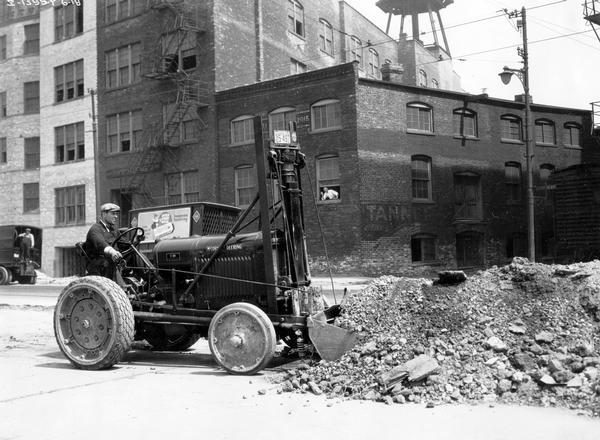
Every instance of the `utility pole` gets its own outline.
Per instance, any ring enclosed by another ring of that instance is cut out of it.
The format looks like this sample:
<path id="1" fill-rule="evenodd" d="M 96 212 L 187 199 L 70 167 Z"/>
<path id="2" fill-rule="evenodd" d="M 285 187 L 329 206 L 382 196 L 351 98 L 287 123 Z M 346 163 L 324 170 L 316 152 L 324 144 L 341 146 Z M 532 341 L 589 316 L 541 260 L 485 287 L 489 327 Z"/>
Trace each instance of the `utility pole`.
<path id="1" fill-rule="evenodd" d="M 527 209 L 526 213 L 527 219 L 528 247 L 529 260 L 535 262 L 535 212 L 533 184 L 533 159 L 534 155 L 533 151 L 531 129 L 531 102 L 529 88 L 529 71 L 528 48 L 527 25 L 526 8 L 522 7 L 521 11 L 515 11 L 508 13 L 509 18 L 521 18 L 517 22 L 517 27 L 522 29 L 523 47 L 518 49 L 518 53 L 523 61 L 523 69 L 511 69 L 504 66 L 503 72 L 499 74 L 504 84 L 508 84 L 513 74 L 517 76 L 523 85 L 525 105 L 525 133 L 527 188 L 526 199 L 527 197 Z"/>
<path id="2" fill-rule="evenodd" d="M 97 127 L 95 107 L 95 93 L 96 93 L 94 89 L 87 89 L 91 96 L 92 108 L 92 121 L 93 143 L 93 152 L 94 174 L 94 179 L 95 183 L 94 186 L 95 190 L 96 206 L 96 211 L 98 214 L 101 205 L 100 200 L 99 163 L 99 155 L 97 137 Z"/>

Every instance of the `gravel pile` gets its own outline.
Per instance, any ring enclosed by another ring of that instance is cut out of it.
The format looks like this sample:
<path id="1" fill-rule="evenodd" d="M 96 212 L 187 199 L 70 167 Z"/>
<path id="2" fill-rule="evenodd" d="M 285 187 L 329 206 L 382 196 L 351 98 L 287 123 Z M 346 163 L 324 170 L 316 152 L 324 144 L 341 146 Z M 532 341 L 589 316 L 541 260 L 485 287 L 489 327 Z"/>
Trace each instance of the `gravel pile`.
<path id="1" fill-rule="evenodd" d="M 343 315 L 336 320 L 337 325 L 355 331 L 359 341 L 355 348 L 336 361 L 329 362 L 305 359 L 281 376 L 281 390 L 320 393 L 328 396 L 381 401 L 389 404 L 410 402 L 431 404 L 484 401 L 574 408 L 596 416 L 600 415 L 600 294 L 600 261 L 566 266 L 536 264 L 517 257 L 509 266 L 491 268 L 470 277 L 464 282 L 453 286 L 440 285 L 426 279 L 414 279 L 385 276 L 377 279 L 366 289 L 348 296 L 343 305 Z"/>

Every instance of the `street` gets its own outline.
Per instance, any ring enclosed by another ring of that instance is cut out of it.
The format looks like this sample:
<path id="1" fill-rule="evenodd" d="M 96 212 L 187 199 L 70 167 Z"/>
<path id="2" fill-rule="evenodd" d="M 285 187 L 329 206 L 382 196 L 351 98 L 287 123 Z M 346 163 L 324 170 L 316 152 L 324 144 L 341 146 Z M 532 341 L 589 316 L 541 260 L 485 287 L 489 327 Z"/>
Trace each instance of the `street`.
<path id="1" fill-rule="evenodd" d="M 287 362 L 277 357 L 267 369 L 257 376 L 231 376 L 218 369 L 210 354 L 206 340 L 201 340 L 192 349 L 182 353 L 166 352 L 130 351 L 122 363 L 107 371 L 84 371 L 73 368 L 57 348 L 52 329 L 52 306 L 45 305 L 61 290 L 55 286 L 24 286 L 12 285 L 0 288 L 0 378 L 0 439 L 70 439 L 83 437 L 89 440 L 111 438 L 153 439 L 209 437 L 213 439 L 269 438 L 304 439 L 336 438 L 353 439 L 379 438 L 432 439 L 598 439 L 600 420 L 587 418 L 571 411 L 548 408 L 513 407 L 489 405 L 448 405 L 426 408 L 424 404 L 386 405 L 378 402 L 347 401 L 308 394 L 277 393 L 279 386 L 273 381 Z"/>

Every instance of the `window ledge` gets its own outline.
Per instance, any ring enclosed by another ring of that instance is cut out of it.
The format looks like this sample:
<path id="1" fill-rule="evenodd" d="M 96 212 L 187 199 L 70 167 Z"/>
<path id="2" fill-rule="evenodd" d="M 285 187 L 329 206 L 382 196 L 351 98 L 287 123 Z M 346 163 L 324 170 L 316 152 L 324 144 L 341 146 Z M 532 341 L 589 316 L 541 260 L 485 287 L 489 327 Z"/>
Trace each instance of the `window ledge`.
<path id="1" fill-rule="evenodd" d="M 412 199 L 412 203 L 418 204 L 431 205 L 435 204 L 435 201 L 430 199 Z"/>
<path id="2" fill-rule="evenodd" d="M 254 140 L 249 140 L 247 141 L 235 143 L 231 143 L 230 142 L 229 147 L 250 146 L 254 144 Z"/>
<path id="3" fill-rule="evenodd" d="M 565 144 L 564 147 L 568 149 L 581 150 L 582 150 L 582 146 L 576 145 Z"/>
<path id="4" fill-rule="evenodd" d="M 336 126 L 334 127 L 330 127 L 318 129 L 313 129 L 309 130 L 309 134 L 317 134 L 341 130 L 343 128 L 340 126 Z"/>
<path id="5" fill-rule="evenodd" d="M 518 145 L 522 145 L 525 143 L 521 140 L 509 139 L 505 138 L 501 138 L 500 141 L 501 143 L 505 143 Z"/>
<path id="6" fill-rule="evenodd" d="M 541 147 L 558 148 L 558 145 L 554 143 L 539 143 L 537 141 L 535 145 Z"/>
<path id="7" fill-rule="evenodd" d="M 104 88 L 104 90 L 107 94 L 108 93 L 115 91 L 126 89 L 129 87 L 133 86 L 142 82 L 141 79 L 136 81 L 125 85 L 121 85 L 113 87 L 107 88 L 109 87 Z"/>
<path id="8" fill-rule="evenodd" d="M 73 163 L 78 163 L 85 162 L 85 158 L 80 158 L 82 159 L 71 160 L 67 160 L 60 162 L 56 162 L 52 165 L 56 166 L 65 165 Z"/>
<path id="9" fill-rule="evenodd" d="M 410 134 L 422 135 L 429 136 L 435 136 L 435 133 L 431 131 L 422 130 L 407 128 L 407 133 Z"/>
<path id="10" fill-rule="evenodd" d="M 288 29 L 287 31 L 288 33 L 289 34 L 304 41 L 306 41 L 306 37 L 298 34 L 295 32 Z"/>
<path id="11" fill-rule="evenodd" d="M 53 42 L 53 44 L 59 44 L 66 41 L 71 40 L 78 37 L 83 35 L 84 33 L 83 31 L 72 36 L 62 38 Z"/>
<path id="12" fill-rule="evenodd" d="M 479 141 L 481 140 L 479 137 L 475 136 L 471 136 L 467 135 L 463 136 L 459 135 L 454 135 L 453 138 L 455 139 L 462 140 L 466 140 Z"/>
<path id="13" fill-rule="evenodd" d="M 86 97 L 85 93 L 84 95 L 69 99 L 63 100 L 59 102 L 54 101 L 53 105 L 58 106 L 56 105 L 61 105 L 67 103 L 73 102 L 84 99 Z"/>
<path id="14" fill-rule="evenodd" d="M 334 54 L 332 53 L 330 53 L 322 49 L 319 49 L 320 52 L 324 54 L 333 58 L 334 58 Z"/>
<path id="15" fill-rule="evenodd" d="M 121 23 L 128 20 L 141 16 L 145 11 L 142 11 L 135 14 L 136 15 L 131 15 L 126 17 L 122 17 L 109 22 L 105 22 L 102 27 L 108 27 L 114 24 Z"/>
<path id="16" fill-rule="evenodd" d="M 325 205 L 330 204 L 337 204 L 341 203 L 341 199 L 336 199 L 332 200 L 319 200 L 318 199 L 317 204 L 321 204 Z"/>

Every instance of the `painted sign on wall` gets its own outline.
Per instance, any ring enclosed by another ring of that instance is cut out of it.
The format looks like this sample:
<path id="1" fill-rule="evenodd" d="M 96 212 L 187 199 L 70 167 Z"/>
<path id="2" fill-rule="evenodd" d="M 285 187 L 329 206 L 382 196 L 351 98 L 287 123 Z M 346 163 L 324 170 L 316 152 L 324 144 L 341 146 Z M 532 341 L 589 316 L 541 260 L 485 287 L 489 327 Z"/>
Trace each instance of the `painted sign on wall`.
<path id="1" fill-rule="evenodd" d="M 362 228 L 362 234 L 365 240 L 374 240 L 380 237 L 392 235 L 396 229 L 404 223 L 410 221 L 410 214 L 409 207 L 405 205 L 378 203 L 361 204 Z"/>

